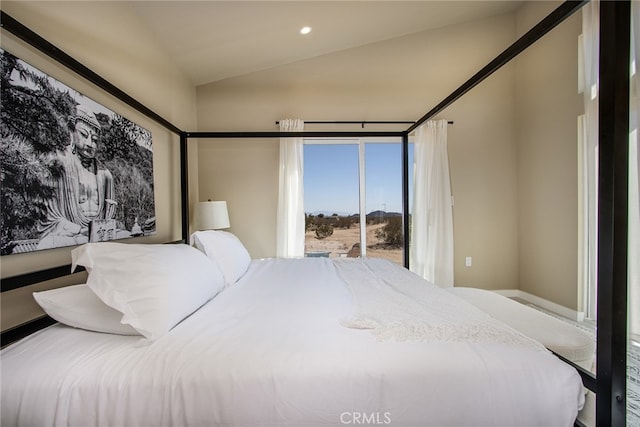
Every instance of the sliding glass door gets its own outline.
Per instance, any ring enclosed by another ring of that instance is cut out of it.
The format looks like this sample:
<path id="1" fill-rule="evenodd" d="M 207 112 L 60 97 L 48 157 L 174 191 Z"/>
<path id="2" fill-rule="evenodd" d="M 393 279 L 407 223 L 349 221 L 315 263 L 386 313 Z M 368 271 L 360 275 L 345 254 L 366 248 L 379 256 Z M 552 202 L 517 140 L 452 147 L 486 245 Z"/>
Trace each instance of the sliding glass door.
<path id="1" fill-rule="evenodd" d="M 304 201 L 306 222 L 305 241 L 305 256 L 352 257 L 366 256 L 387 259 L 402 265 L 404 237 L 403 233 L 402 186 L 402 150 L 401 141 L 397 139 L 358 138 L 354 139 L 305 139 L 304 166 Z"/>

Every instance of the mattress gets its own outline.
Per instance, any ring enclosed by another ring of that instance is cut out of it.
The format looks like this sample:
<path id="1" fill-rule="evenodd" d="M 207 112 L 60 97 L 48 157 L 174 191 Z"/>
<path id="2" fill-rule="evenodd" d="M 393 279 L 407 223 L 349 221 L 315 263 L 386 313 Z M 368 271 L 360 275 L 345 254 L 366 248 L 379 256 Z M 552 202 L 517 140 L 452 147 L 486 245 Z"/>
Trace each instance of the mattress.
<path id="1" fill-rule="evenodd" d="M 585 399 L 579 374 L 537 343 L 446 291 L 385 260 L 334 260 L 323 258 L 254 260 L 242 278 L 157 340 L 86 331 L 56 324 L 2 350 L 0 357 L 2 380 L 1 425 L 144 426 L 331 426 L 354 424 L 374 424 L 398 426 L 571 426 Z"/>
<path id="2" fill-rule="evenodd" d="M 588 370 L 592 369 L 595 352 L 595 338 L 573 325 L 550 316 L 542 312 L 491 291 L 464 287 L 449 288 L 448 291 L 476 306 L 493 317 L 502 321 L 508 325 L 543 344 L 547 348 Z"/>

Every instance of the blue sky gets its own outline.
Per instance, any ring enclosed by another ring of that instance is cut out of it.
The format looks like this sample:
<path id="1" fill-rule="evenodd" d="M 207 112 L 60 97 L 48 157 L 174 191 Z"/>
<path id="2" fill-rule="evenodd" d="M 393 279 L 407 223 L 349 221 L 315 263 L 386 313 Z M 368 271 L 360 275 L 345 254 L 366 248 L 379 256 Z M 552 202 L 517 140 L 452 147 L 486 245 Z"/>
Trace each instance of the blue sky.
<path id="1" fill-rule="evenodd" d="M 359 199 L 358 144 L 307 144 L 305 145 L 304 164 L 304 210 L 308 213 L 322 212 L 344 214 L 358 213 Z M 365 161 L 366 213 L 376 210 L 384 210 L 388 212 L 402 212 L 402 170 L 401 143 L 370 143 L 365 145 Z M 410 152 L 410 164 L 413 158 Z"/>

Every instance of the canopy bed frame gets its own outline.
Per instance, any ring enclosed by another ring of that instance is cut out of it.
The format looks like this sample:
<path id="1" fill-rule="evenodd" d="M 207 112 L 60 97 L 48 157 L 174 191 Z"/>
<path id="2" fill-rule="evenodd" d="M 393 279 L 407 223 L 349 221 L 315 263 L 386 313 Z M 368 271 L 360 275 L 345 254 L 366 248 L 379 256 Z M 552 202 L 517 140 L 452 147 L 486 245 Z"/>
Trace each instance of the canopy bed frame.
<path id="1" fill-rule="evenodd" d="M 595 375 L 574 364 L 587 388 L 596 393 L 596 425 L 625 425 L 626 391 L 627 296 L 627 188 L 629 113 L 629 73 L 630 1 L 605 1 L 600 3 L 600 74 L 599 155 L 598 292 L 597 341 L 596 345 L 597 371 Z M 423 123 L 442 111 L 583 6 L 587 1 L 566 1 L 417 121 L 396 124 L 411 124 L 406 130 L 386 132 L 365 130 L 356 132 L 193 132 L 181 130 L 116 87 L 2 11 L 0 18 L 3 28 L 62 64 L 85 79 L 152 119 L 180 137 L 180 148 L 182 239 L 187 243 L 189 234 L 188 166 L 187 156 L 189 138 L 254 138 L 307 137 L 357 137 L 370 136 L 401 137 L 403 142 L 403 212 L 409 212 L 408 181 L 408 146 L 409 134 Z M 71 267 L 67 265 L 1 279 L 3 292 L 68 274 Z M 46 316 L 2 332 L 2 345 L 7 344 L 56 322 Z M 408 267 L 408 241 L 405 241 L 404 264 Z M 408 217 L 404 215 L 404 233 L 408 235 Z"/>

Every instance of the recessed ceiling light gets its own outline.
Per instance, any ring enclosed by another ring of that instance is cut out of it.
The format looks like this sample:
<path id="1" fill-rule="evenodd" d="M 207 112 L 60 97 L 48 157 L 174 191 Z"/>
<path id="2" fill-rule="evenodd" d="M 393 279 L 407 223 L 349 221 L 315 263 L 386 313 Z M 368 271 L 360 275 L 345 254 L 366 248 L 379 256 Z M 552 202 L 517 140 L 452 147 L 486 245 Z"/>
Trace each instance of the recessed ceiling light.
<path id="1" fill-rule="evenodd" d="M 301 34 L 305 35 L 310 33 L 312 29 L 311 27 L 307 26 L 300 28 L 300 34 Z"/>

